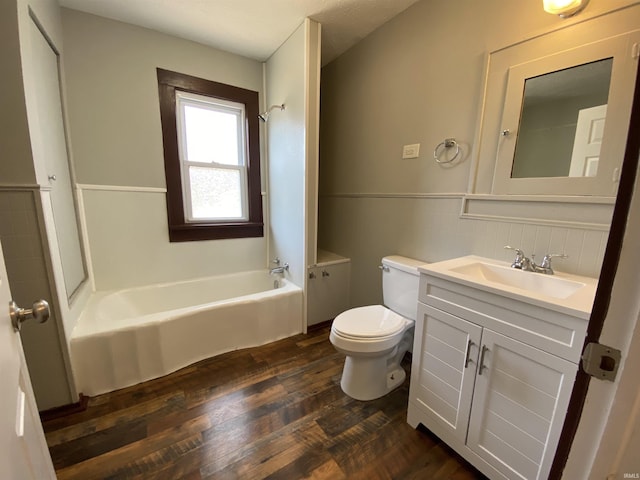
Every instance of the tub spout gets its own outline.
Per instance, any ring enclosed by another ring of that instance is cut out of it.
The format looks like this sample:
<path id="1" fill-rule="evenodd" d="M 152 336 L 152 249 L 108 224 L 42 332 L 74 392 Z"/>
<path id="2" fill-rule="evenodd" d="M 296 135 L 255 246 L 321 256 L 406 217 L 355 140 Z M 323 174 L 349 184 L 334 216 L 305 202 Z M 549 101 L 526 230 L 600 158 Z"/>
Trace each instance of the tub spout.
<path id="1" fill-rule="evenodd" d="M 289 270 L 289 264 L 287 263 L 283 264 L 285 265 L 280 266 L 270 269 L 270 275 L 277 274 L 283 274 L 284 272 Z"/>

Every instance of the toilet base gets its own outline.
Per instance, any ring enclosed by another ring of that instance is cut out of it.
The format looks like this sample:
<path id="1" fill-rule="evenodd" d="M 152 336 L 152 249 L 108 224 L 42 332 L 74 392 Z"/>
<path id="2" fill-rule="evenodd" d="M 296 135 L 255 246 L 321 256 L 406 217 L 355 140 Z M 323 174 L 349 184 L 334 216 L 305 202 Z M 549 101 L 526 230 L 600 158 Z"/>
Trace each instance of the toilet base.
<path id="1" fill-rule="evenodd" d="M 403 383 L 407 374 L 400 364 L 405 354 L 413 343 L 413 324 L 404 333 L 399 343 L 394 348 L 372 355 L 364 355 L 360 354 L 354 355 L 344 351 L 346 357 L 341 380 L 341 387 L 344 393 L 355 399 L 364 401 L 377 399 L 389 393 Z"/>
<path id="2" fill-rule="evenodd" d="M 385 355 L 377 358 L 365 357 L 356 357 L 348 356 L 346 357 L 341 380 L 341 387 L 344 393 L 357 400 L 367 401 L 379 398 L 385 395 L 402 384 L 406 377 L 406 373 L 402 367 L 398 365 L 388 365 L 389 355 Z M 387 371 L 387 375 L 380 375 L 383 371 Z"/>
<path id="3" fill-rule="evenodd" d="M 404 381 L 406 377 L 406 373 L 404 369 L 400 366 L 396 368 L 387 373 L 387 386 L 389 392 L 400 386 Z"/>

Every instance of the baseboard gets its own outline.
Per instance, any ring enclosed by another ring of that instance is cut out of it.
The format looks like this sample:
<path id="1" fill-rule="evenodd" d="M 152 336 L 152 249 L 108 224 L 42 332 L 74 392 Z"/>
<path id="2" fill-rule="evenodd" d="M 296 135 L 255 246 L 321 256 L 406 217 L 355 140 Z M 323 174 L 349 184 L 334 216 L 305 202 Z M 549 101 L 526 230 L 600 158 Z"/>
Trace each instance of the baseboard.
<path id="1" fill-rule="evenodd" d="M 332 319 L 314 324 L 307 327 L 307 332 L 310 333 L 326 328 L 331 326 L 333 319 Z"/>
<path id="2" fill-rule="evenodd" d="M 76 413 L 82 412 L 86 410 L 88 405 L 88 401 L 90 397 L 80 394 L 78 402 L 57 407 L 56 407 L 39 412 L 40 418 L 42 422 L 53 420 L 59 418 Z"/>

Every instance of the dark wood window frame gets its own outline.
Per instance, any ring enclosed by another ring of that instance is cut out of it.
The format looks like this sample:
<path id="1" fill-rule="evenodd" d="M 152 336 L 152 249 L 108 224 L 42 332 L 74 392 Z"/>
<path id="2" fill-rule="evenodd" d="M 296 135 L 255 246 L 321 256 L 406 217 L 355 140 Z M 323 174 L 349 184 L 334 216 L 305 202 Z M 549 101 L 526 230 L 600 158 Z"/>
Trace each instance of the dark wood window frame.
<path id="1" fill-rule="evenodd" d="M 164 154 L 165 173 L 167 188 L 166 195 L 170 242 L 255 237 L 263 237 L 262 199 L 261 195 L 258 92 L 158 68 L 157 73 Z M 176 91 L 192 93 L 244 104 L 247 124 L 246 155 L 248 206 L 248 221 L 190 222 L 185 221 L 185 215 L 180 162 L 178 147 L 178 137 L 176 113 Z"/>

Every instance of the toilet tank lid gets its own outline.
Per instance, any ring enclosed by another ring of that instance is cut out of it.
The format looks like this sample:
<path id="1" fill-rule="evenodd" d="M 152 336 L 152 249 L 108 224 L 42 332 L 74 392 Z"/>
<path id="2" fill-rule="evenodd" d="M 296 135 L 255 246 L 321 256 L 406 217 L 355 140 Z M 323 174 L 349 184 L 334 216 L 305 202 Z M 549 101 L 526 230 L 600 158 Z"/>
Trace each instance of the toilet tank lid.
<path id="1" fill-rule="evenodd" d="M 428 262 L 398 255 L 390 255 L 392 256 L 387 256 L 382 259 L 382 264 L 387 266 L 401 270 L 414 275 L 419 275 L 418 267 L 426 264 Z"/>

